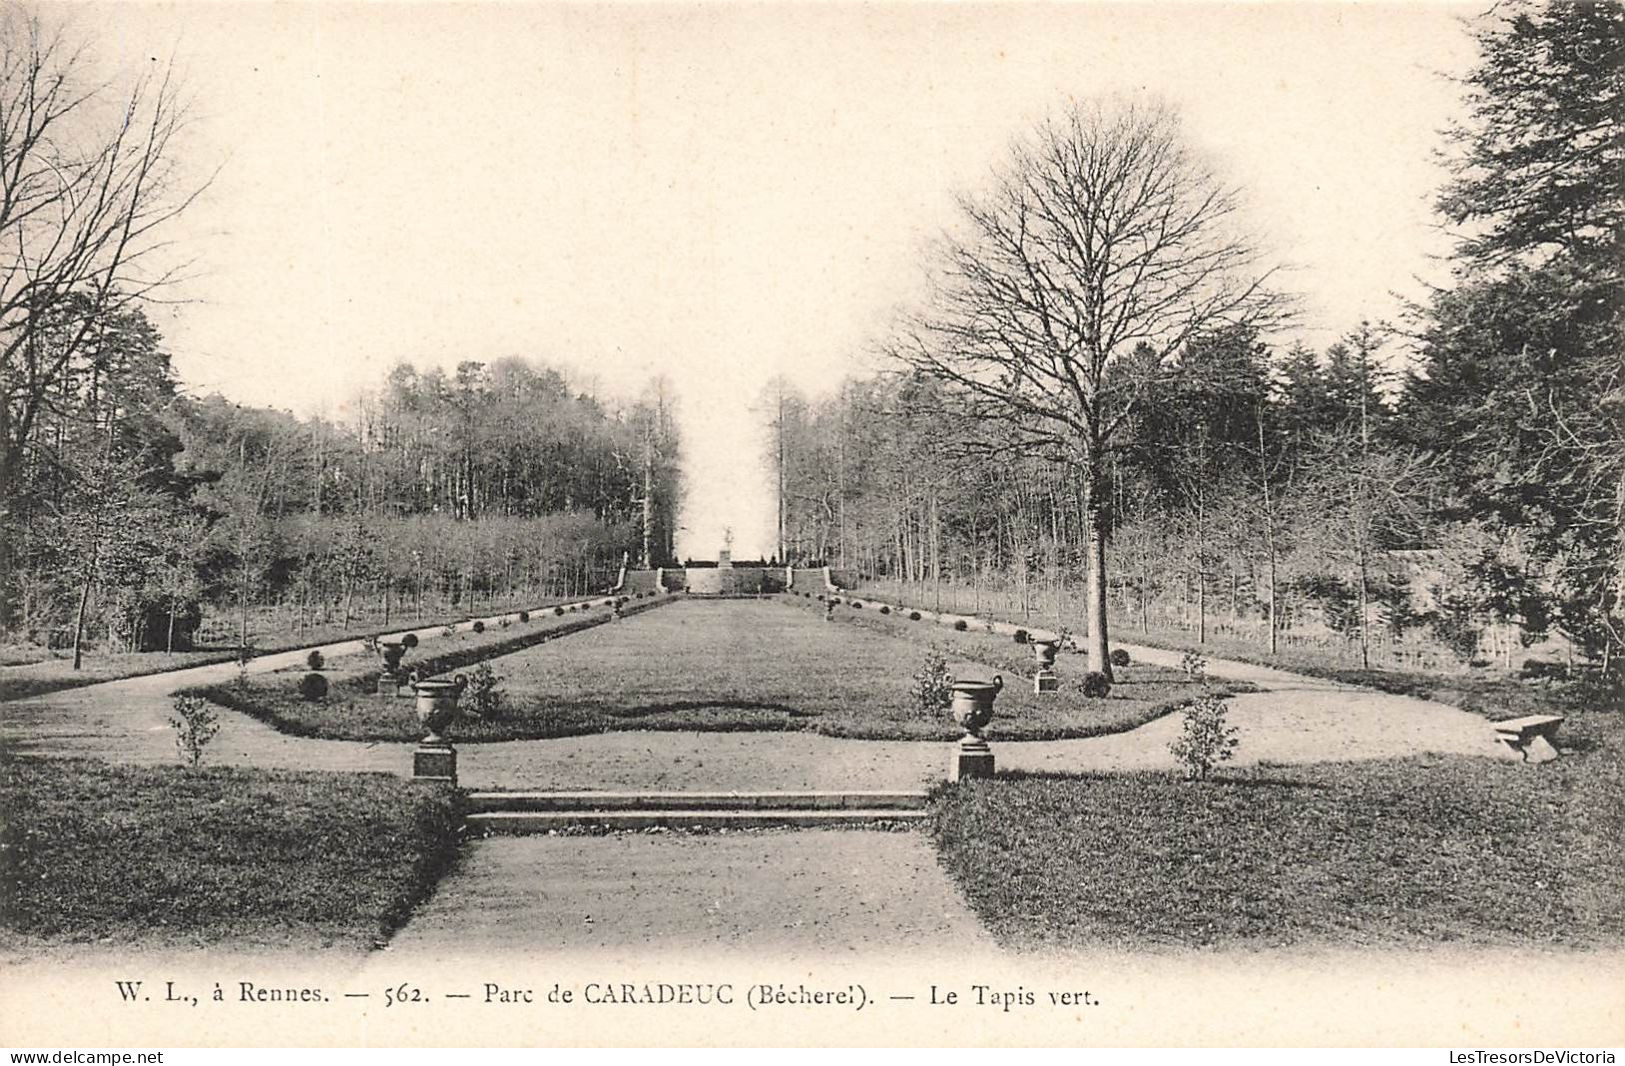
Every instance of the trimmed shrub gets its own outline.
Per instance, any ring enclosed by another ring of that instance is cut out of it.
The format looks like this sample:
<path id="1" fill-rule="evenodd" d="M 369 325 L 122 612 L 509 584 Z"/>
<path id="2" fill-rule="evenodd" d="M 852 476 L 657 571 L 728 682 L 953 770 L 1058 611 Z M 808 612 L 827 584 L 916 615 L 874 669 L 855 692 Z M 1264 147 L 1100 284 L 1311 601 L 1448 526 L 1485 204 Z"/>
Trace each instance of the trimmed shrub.
<path id="1" fill-rule="evenodd" d="M 964 619 L 957 619 L 954 623 L 953 628 L 957 631 L 963 632 L 968 630 L 968 622 Z"/>
<path id="2" fill-rule="evenodd" d="M 477 620 L 473 623 L 472 631 L 477 634 L 484 632 L 486 627 L 483 621 Z"/>
<path id="3" fill-rule="evenodd" d="M 879 608 L 879 612 L 883 615 L 889 615 L 891 612 L 891 608 L 887 605 L 882 604 Z"/>
<path id="4" fill-rule="evenodd" d="M 1116 648 L 1111 651 L 1109 657 L 1109 661 L 1112 666 L 1119 667 L 1125 667 L 1130 665 L 1131 658 L 1126 649 Z"/>
<path id="5" fill-rule="evenodd" d="M 329 691 L 329 682 L 321 673 L 311 672 L 304 675 L 298 683 L 298 690 L 302 698 L 309 702 L 315 702 L 326 698 Z"/>
<path id="6" fill-rule="evenodd" d="M 921 614 L 917 611 L 911 611 L 908 616 L 909 620 L 917 622 L 921 620 Z"/>
<path id="7" fill-rule="evenodd" d="M 1085 674 L 1081 680 L 1081 688 L 1084 695 L 1089 698 L 1105 698 L 1109 693 L 1112 684 L 1103 672 L 1092 671 Z"/>
<path id="8" fill-rule="evenodd" d="M 1030 635 L 1027 630 L 1019 628 L 1013 634 L 1014 642 L 1018 644 L 1025 644 L 1029 643 Z"/>
<path id="9" fill-rule="evenodd" d="M 862 609 L 863 605 L 861 601 L 854 600 L 850 601 L 850 605 L 855 609 Z"/>
<path id="10" fill-rule="evenodd" d="M 416 634 L 410 632 L 403 635 L 401 642 L 405 648 L 409 650 L 414 649 L 419 645 L 419 639 Z"/>
<path id="11" fill-rule="evenodd" d="M 323 655 L 319 650 L 312 649 L 306 656 L 306 664 L 311 671 L 317 671 L 321 670 L 325 662 Z"/>
<path id="12" fill-rule="evenodd" d="M 519 621 L 522 623 L 528 623 L 530 620 L 530 615 L 528 611 L 521 610 L 518 615 Z"/>
<path id="13" fill-rule="evenodd" d="M 557 616 L 561 616 L 566 612 L 562 606 L 557 606 L 553 609 L 553 613 Z"/>

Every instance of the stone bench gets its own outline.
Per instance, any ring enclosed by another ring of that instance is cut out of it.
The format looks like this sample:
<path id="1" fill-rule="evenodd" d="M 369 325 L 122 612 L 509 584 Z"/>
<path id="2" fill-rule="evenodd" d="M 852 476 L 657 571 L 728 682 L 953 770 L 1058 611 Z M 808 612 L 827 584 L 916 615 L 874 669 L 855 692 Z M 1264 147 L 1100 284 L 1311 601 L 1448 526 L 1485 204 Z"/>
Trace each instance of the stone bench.
<path id="1" fill-rule="evenodd" d="M 1553 743 L 1559 728 L 1564 720 L 1563 716 L 1551 715 L 1536 715 L 1492 723 L 1498 739 L 1519 754 L 1526 763 L 1543 763 L 1558 758 L 1559 754 Z"/>

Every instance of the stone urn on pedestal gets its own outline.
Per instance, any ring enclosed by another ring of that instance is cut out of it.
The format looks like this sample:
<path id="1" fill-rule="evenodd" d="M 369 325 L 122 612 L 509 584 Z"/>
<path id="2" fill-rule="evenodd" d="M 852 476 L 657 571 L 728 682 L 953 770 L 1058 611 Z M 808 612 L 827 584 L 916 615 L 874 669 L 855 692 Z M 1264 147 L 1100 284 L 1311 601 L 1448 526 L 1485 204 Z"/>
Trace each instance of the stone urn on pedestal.
<path id="1" fill-rule="evenodd" d="M 382 669 L 376 687 L 377 694 L 395 696 L 406 680 L 405 674 L 400 667 L 408 646 L 402 641 L 386 641 L 379 643 L 378 648 Z"/>
<path id="2" fill-rule="evenodd" d="M 456 751 L 445 735 L 457 717 L 460 698 L 467 684 L 466 676 L 459 674 L 453 679 L 426 679 L 413 682 L 417 716 L 428 732 L 414 753 L 414 777 L 421 780 L 444 781 L 456 785 Z"/>
<path id="3" fill-rule="evenodd" d="M 1034 651 L 1037 667 L 1037 672 L 1034 678 L 1034 693 L 1058 692 L 1059 680 L 1054 667 L 1060 643 L 1059 639 L 1034 639 L 1031 645 Z"/>
<path id="4" fill-rule="evenodd" d="M 991 681 L 950 680 L 952 693 L 950 711 L 956 723 L 965 731 L 956 748 L 951 775 L 955 781 L 971 777 L 991 777 L 994 770 L 994 757 L 986 740 L 982 738 L 981 732 L 992 719 L 994 699 L 1002 689 L 1002 675 L 995 675 Z"/>

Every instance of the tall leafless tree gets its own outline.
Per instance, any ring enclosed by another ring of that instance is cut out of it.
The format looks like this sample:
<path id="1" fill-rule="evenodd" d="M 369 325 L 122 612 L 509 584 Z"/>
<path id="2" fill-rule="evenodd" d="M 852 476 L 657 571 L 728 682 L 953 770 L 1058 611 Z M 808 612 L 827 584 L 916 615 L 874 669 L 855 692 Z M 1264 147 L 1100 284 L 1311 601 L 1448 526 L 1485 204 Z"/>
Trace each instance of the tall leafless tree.
<path id="1" fill-rule="evenodd" d="M 186 118 L 170 69 L 157 65 L 120 89 L 98 79 L 87 53 L 21 6 L 0 8 L 0 523 L 4 523 L 26 471 L 30 433 L 71 377 L 95 360 L 96 334 L 114 311 L 172 281 L 185 266 L 164 252 L 163 228 L 198 196 L 207 180 L 183 188 L 173 155 Z"/>
<path id="2" fill-rule="evenodd" d="M 1107 457 L 1157 377 L 1177 372 L 1180 353 L 1191 341 L 1210 331 L 1240 325 L 1265 326 L 1280 318 L 1285 308 L 1257 247 L 1239 228 L 1237 194 L 1219 180 L 1186 142 L 1175 112 L 1155 102 L 1075 102 L 1038 125 L 1031 135 L 1017 142 L 985 191 L 960 197 L 962 224 L 944 239 L 931 300 L 907 329 L 895 352 L 906 364 L 953 384 L 974 415 L 1008 421 L 1020 450 L 1078 464 L 1087 520 L 1087 649 L 1090 669 L 1109 674 L 1106 623 Z"/>

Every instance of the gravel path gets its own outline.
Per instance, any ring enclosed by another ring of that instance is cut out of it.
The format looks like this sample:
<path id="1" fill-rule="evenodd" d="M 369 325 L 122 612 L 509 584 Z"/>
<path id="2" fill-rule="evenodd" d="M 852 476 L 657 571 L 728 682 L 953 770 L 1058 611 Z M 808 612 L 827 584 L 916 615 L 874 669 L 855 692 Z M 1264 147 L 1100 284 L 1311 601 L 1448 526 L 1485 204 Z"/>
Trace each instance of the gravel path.
<path id="1" fill-rule="evenodd" d="M 654 962 L 661 957 L 729 954 L 785 960 L 834 956 L 861 959 L 962 950 L 986 957 L 998 950 L 937 864 L 934 850 L 921 833 L 876 830 L 774 830 L 703 834 L 623 833 L 600 836 L 539 836 L 485 839 L 468 845 L 458 867 L 377 959 L 380 968 L 393 969 L 404 962 L 519 955 L 535 960 L 586 953 L 606 966 Z"/>

